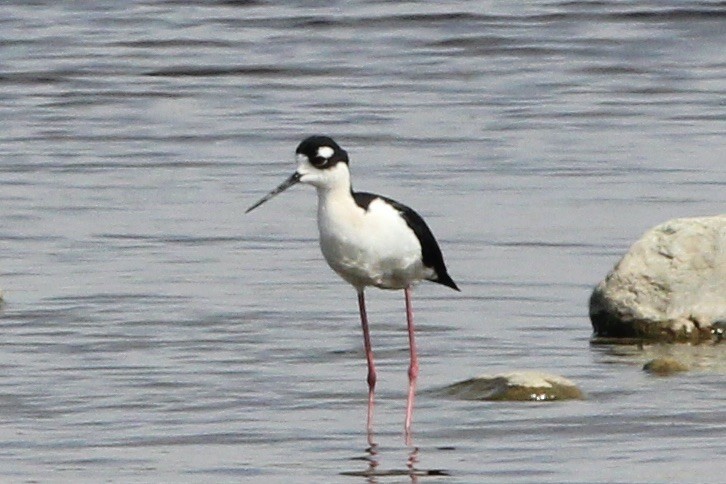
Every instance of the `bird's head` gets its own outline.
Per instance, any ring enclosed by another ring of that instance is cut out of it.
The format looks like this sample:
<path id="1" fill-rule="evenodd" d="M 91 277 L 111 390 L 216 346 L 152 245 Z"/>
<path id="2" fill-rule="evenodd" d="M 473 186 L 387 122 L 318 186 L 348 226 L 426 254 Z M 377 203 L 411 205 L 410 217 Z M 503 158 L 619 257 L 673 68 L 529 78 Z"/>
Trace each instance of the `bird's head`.
<path id="1" fill-rule="evenodd" d="M 348 187 L 350 183 L 348 165 L 349 161 L 347 152 L 340 147 L 333 139 L 325 136 L 311 136 L 302 141 L 296 149 L 296 158 L 298 166 L 296 172 L 299 176 L 300 182 L 309 184 L 319 188 L 331 188 L 342 184 Z"/>
<path id="2" fill-rule="evenodd" d="M 339 188 L 350 189 L 350 174 L 348 166 L 349 161 L 347 152 L 338 145 L 332 138 L 325 136 L 311 136 L 301 141 L 296 150 L 297 169 L 290 177 L 260 200 L 245 212 L 248 213 L 273 197 L 299 182 L 309 184 L 319 189 L 328 189 Z"/>

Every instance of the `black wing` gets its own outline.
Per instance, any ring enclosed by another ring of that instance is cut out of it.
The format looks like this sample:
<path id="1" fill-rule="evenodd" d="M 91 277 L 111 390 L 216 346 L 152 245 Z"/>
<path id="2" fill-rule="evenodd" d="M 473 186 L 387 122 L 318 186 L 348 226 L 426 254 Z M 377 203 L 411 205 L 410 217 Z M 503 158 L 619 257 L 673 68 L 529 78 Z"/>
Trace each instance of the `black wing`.
<path id="1" fill-rule="evenodd" d="M 380 199 L 391 205 L 398 211 L 415 234 L 420 243 L 422 251 L 422 261 L 425 266 L 434 269 L 436 276 L 432 281 L 449 287 L 458 291 L 459 289 L 448 273 L 438 244 L 431 231 L 421 216 L 409 207 L 389 198 L 374 194 L 363 192 L 354 192 L 352 195 L 357 205 L 366 210 L 375 199 Z"/>

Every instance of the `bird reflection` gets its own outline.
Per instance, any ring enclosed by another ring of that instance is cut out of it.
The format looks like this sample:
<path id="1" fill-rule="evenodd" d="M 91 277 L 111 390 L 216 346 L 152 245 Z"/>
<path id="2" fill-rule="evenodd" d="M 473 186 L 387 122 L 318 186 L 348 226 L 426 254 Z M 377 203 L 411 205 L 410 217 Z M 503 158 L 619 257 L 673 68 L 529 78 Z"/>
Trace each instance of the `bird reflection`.
<path id="1" fill-rule="evenodd" d="M 367 483 L 374 484 L 380 483 L 379 478 L 409 476 L 411 483 L 419 483 L 419 476 L 444 476 L 448 475 L 446 472 L 438 470 L 423 470 L 418 467 L 420 448 L 415 446 L 409 447 L 405 465 L 397 468 L 386 470 L 380 469 L 380 450 L 378 444 L 372 440 L 373 436 L 369 433 L 368 438 L 368 446 L 365 450 L 365 455 L 355 459 L 361 460 L 366 462 L 366 468 L 358 471 L 341 472 L 344 475 L 365 477 Z"/>
<path id="2" fill-rule="evenodd" d="M 418 476 L 420 471 L 415 468 L 418 463 L 419 448 L 414 446 L 415 447 L 410 447 L 410 452 L 408 456 L 407 466 L 412 483 L 418 483 Z"/>
<path id="3" fill-rule="evenodd" d="M 377 469 L 379 465 L 378 454 L 378 445 L 374 442 L 371 441 L 372 436 L 369 432 L 368 440 L 369 438 L 369 447 L 366 448 L 366 453 L 369 455 L 365 458 L 368 463 L 368 467 L 365 473 L 367 477 L 367 482 L 372 483 L 377 483 Z"/>

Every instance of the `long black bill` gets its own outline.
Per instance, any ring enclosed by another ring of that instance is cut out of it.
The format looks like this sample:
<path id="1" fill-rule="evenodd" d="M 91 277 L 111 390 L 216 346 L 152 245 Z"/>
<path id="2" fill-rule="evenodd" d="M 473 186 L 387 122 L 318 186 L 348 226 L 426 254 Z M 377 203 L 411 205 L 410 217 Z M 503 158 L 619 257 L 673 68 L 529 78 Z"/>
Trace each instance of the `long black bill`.
<path id="1" fill-rule="evenodd" d="M 245 213 L 249 213 L 250 212 L 275 196 L 279 194 L 299 182 L 301 175 L 296 172 L 276 188 L 270 192 L 261 199 L 256 203 L 247 209 Z"/>

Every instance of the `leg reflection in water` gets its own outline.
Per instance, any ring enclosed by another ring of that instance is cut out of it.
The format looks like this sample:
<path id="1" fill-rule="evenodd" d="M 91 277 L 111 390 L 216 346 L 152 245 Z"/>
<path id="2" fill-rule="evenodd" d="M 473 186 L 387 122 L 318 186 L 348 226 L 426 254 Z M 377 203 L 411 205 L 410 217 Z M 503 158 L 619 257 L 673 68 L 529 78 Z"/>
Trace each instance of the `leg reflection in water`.
<path id="1" fill-rule="evenodd" d="M 428 470 L 419 468 L 420 452 L 420 447 L 408 447 L 405 459 L 401 461 L 400 448 L 387 448 L 388 459 L 393 459 L 399 464 L 394 467 L 387 469 L 381 467 L 381 449 L 377 443 L 369 441 L 369 445 L 365 450 L 365 455 L 353 458 L 356 461 L 365 461 L 366 467 L 362 469 L 341 472 L 341 475 L 362 477 L 367 478 L 365 482 L 373 484 L 380 482 L 378 478 L 389 477 L 403 477 L 408 476 L 411 483 L 418 483 L 421 476 L 449 476 L 450 474 L 446 471 L 438 469 L 432 469 Z"/>

